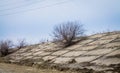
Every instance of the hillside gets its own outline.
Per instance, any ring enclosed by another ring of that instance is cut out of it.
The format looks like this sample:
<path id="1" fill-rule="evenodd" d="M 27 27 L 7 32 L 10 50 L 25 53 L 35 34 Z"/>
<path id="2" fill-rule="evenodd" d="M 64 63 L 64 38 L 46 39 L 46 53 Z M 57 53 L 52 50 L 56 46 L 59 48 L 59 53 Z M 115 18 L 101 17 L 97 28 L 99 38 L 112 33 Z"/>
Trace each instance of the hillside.
<path id="1" fill-rule="evenodd" d="M 43 65 L 47 67 L 57 67 L 65 69 L 74 69 L 79 70 L 77 69 L 83 70 L 81 69 L 87 70 L 94 71 L 98 72 L 99 71 L 107 73 L 108 72 L 120 72 L 120 32 L 108 32 L 110 33 L 105 33 L 97 34 L 89 36 L 88 37 L 87 39 L 79 42 L 71 46 L 66 48 L 62 48 L 58 47 L 55 43 L 51 42 L 44 43 L 42 44 L 32 45 L 25 48 L 23 48 L 19 50 L 14 53 L 7 56 L 4 58 L 8 61 L 6 62 L 12 63 L 25 65 L 29 65 L 36 66 L 36 65 L 43 66 Z"/>

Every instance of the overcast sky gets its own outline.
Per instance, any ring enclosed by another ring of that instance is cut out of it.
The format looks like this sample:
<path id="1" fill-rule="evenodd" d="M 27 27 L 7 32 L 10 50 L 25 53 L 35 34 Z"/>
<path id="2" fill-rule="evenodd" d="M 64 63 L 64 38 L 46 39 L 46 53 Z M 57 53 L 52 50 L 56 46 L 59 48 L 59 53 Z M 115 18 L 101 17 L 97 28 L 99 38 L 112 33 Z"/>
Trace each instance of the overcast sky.
<path id="1" fill-rule="evenodd" d="M 0 40 L 5 39 L 10 39 L 14 41 L 24 38 L 30 43 L 35 43 L 41 41 L 39 40 L 49 39 L 51 38 L 50 35 L 52 31 L 54 25 L 58 25 L 60 23 L 70 21 L 79 21 L 83 24 L 85 29 L 87 30 L 86 33 L 87 34 L 91 34 L 99 32 L 107 31 L 111 31 L 120 30 L 120 0 L 0 0 Z"/>

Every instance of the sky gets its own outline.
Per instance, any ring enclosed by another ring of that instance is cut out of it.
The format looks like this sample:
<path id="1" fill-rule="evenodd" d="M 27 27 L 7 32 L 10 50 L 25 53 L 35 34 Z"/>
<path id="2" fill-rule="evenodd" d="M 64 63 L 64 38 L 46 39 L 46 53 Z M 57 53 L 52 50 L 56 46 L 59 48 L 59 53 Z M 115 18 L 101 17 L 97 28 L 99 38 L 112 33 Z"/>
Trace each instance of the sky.
<path id="1" fill-rule="evenodd" d="M 53 28 L 55 25 L 59 25 L 61 23 L 69 21 L 78 21 L 82 23 L 80 24 L 83 24 L 85 30 L 86 30 L 85 34 L 88 35 L 90 35 L 96 33 L 110 31 L 119 31 L 120 29 L 120 0 L 0 0 L 0 40 L 10 39 L 11 40 L 15 42 L 20 39 L 26 39 L 27 42 L 32 43 L 37 43 L 41 41 L 48 40 L 46 39 L 50 40 L 52 39 L 51 35 L 53 30 Z"/>

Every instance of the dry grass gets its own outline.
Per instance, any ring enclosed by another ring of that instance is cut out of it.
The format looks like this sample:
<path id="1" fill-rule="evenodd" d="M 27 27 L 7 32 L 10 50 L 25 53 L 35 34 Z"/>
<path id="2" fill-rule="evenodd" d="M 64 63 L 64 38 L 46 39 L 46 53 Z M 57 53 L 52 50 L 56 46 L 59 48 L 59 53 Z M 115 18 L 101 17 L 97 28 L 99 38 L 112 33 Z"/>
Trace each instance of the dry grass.
<path id="1" fill-rule="evenodd" d="M 10 64 L 0 63 L 0 72 L 5 73 L 75 73 L 77 72 L 65 71 L 60 71 L 53 69 L 39 69 L 31 67 L 25 66 L 21 66 L 13 64 Z"/>

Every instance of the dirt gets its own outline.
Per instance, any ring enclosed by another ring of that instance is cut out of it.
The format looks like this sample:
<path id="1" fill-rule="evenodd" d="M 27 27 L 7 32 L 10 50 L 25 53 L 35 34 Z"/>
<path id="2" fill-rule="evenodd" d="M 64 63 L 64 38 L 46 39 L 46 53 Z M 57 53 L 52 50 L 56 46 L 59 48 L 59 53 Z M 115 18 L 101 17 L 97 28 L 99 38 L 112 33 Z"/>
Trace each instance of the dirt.
<path id="1" fill-rule="evenodd" d="M 55 70 L 51 69 L 39 69 L 32 67 L 25 66 L 21 66 L 13 64 L 10 64 L 0 63 L 0 73 L 77 73 L 75 72 L 66 71 L 62 72 L 64 71 L 60 71 L 53 69 Z"/>

